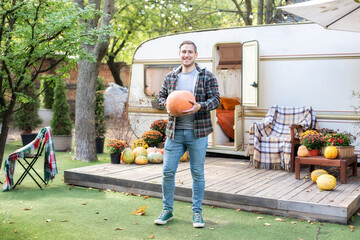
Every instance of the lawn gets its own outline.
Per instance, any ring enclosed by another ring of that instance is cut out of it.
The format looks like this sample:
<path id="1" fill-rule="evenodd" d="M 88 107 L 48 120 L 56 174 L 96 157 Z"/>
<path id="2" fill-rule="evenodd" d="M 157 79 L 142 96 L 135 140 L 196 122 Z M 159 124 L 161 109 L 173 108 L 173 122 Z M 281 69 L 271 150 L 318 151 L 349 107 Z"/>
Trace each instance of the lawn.
<path id="1" fill-rule="evenodd" d="M 153 224 L 154 219 L 158 216 L 162 208 L 161 199 L 125 193 L 66 185 L 63 178 L 64 170 L 79 167 L 110 162 L 108 153 L 98 154 L 99 162 L 89 163 L 72 160 L 73 152 L 56 152 L 56 156 L 59 173 L 55 178 L 44 190 L 40 190 L 30 177 L 26 178 L 22 184 L 12 191 L 6 192 L 0 192 L 0 239 L 151 239 L 305 239 L 356 239 L 360 239 L 360 210 L 355 214 L 348 225 L 314 222 L 249 212 L 207 206 L 203 206 L 203 215 L 206 225 L 204 229 L 193 229 L 192 224 L 191 204 L 184 202 L 175 202 L 174 219 L 165 226 L 158 226 Z M 16 149 L 21 142 L 11 142 L 6 149 L 6 156 Z M 147 206 L 146 214 L 139 216 L 132 214 L 133 211 L 143 206 Z M 22 169 L 20 165 L 16 165 L 15 180 L 19 177 Z M 42 173 L 43 161 L 42 157 L 35 167 Z M 1 169 L 0 181 L 4 181 L 3 169 Z"/>

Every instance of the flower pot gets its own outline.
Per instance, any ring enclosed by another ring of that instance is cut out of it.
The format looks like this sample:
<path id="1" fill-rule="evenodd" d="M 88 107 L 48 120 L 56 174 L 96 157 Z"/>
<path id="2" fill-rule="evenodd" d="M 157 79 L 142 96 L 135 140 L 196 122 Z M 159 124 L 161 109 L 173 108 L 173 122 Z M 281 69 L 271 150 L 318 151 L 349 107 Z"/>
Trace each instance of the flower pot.
<path id="1" fill-rule="evenodd" d="M 105 138 L 96 138 L 96 147 L 97 153 L 103 153 L 104 147 L 104 142 Z"/>
<path id="2" fill-rule="evenodd" d="M 120 164 L 120 158 L 121 154 L 115 154 L 111 153 L 110 155 L 111 163 L 114 164 Z"/>
<path id="3" fill-rule="evenodd" d="M 53 135 L 54 150 L 57 151 L 66 151 L 71 150 L 72 144 L 72 135 Z"/>
<path id="4" fill-rule="evenodd" d="M 354 155 L 354 146 L 335 146 L 338 152 L 337 159 L 343 159 L 351 157 Z M 325 145 L 323 148 L 322 146 L 322 155 L 324 155 L 324 154 L 326 147 Z"/>
<path id="5" fill-rule="evenodd" d="M 308 150 L 308 156 L 318 156 L 319 154 L 319 149 L 314 149 L 312 150 Z"/>
<path id="6" fill-rule="evenodd" d="M 37 134 L 21 134 L 21 138 L 22 140 L 23 146 L 25 146 L 30 143 L 36 138 Z"/>

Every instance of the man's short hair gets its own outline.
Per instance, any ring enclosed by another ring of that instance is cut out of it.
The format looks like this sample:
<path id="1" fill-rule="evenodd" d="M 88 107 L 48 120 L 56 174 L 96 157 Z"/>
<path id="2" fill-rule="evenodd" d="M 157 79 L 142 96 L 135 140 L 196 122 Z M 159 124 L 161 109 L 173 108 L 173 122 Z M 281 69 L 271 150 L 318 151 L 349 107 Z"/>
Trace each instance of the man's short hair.
<path id="1" fill-rule="evenodd" d="M 190 44 L 194 46 L 195 52 L 196 54 L 197 50 L 197 47 L 194 42 L 187 40 L 185 41 L 184 41 L 180 44 L 179 49 L 180 51 L 181 49 L 181 47 L 186 44 Z"/>

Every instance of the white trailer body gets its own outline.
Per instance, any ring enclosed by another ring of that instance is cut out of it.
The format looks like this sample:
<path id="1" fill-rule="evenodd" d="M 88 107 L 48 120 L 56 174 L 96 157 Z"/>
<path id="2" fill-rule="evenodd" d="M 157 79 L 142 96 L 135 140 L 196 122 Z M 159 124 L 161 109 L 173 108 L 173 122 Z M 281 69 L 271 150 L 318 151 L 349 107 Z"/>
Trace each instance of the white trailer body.
<path id="1" fill-rule="evenodd" d="M 249 126 L 254 122 L 262 120 L 268 110 L 273 105 L 286 106 L 312 106 L 317 116 L 320 128 L 330 128 L 350 132 L 355 135 L 358 131 L 359 116 L 355 112 L 353 106 L 357 103 L 353 96 L 353 91 L 360 91 L 360 33 L 340 31 L 329 31 L 316 24 L 292 24 L 290 25 L 270 25 L 208 30 L 176 34 L 155 38 L 142 43 L 135 52 L 132 63 L 128 102 L 128 116 L 133 130 L 137 137 L 150 128 L 150 124 L 155 120 L 168 118 L 165 111 L 153 108 L 151 102 L 159 90 L 166 74 L 175 66 L 180 65 L 178 45 L 185 40 L 190 40 L 195 42 L 198 48 L 198 63 L 214 73 L 218 79 L 221 96 L 234 97 L 241 99 L 241 103 L 236 107 L 234 117 L 234 139 L 230 139 L 218 125 L 215 111 L 212 111 L 214 131 L 209 138 L 208 152 L 216 152 L 248 156 Z M 357 145 L 356 153 L 360 153 Z M 226 57 L 231 58 L 228 63 Z"/>

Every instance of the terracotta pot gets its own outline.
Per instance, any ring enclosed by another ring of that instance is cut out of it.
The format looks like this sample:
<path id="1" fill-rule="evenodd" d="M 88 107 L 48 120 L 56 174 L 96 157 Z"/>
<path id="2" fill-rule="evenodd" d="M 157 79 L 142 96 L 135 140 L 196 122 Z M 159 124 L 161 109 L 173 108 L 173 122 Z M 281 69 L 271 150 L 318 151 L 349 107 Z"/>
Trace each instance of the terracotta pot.
<path id="1" fill-rule="evenodd" d="M 318 156 L 319 154 L 319 149 L 314 149 L 312 150 L 308 150 L 308 156 Z"/>

